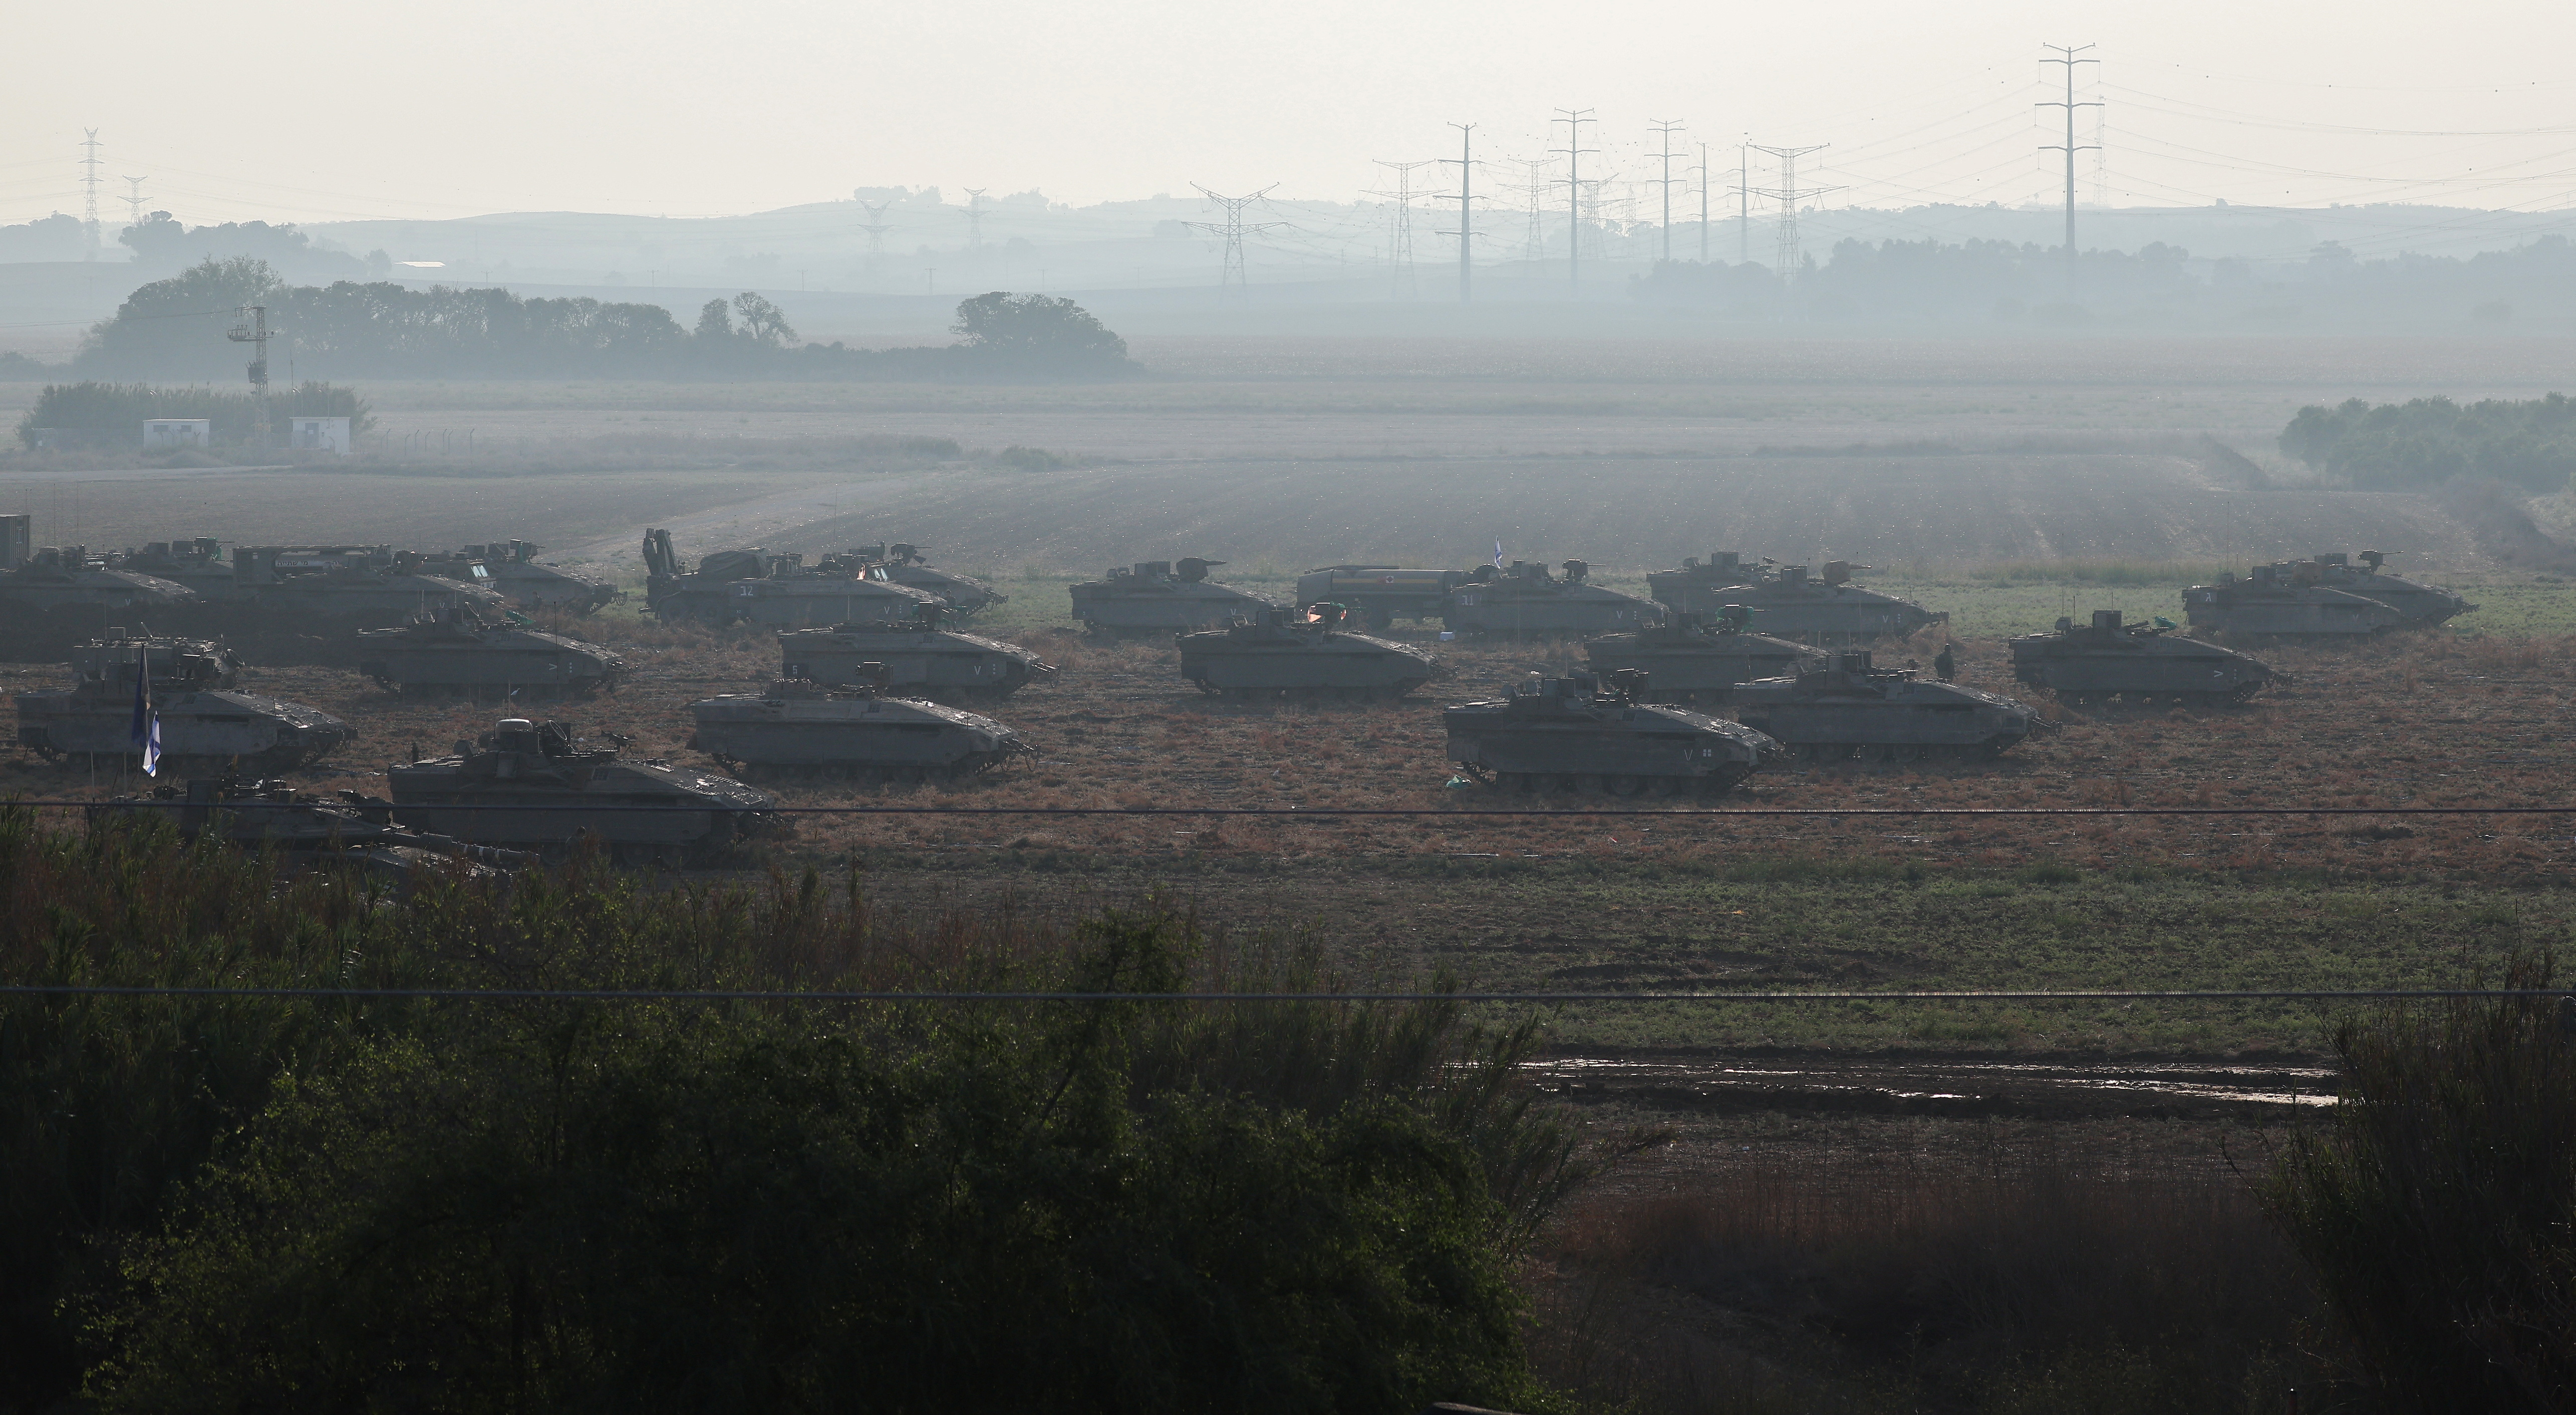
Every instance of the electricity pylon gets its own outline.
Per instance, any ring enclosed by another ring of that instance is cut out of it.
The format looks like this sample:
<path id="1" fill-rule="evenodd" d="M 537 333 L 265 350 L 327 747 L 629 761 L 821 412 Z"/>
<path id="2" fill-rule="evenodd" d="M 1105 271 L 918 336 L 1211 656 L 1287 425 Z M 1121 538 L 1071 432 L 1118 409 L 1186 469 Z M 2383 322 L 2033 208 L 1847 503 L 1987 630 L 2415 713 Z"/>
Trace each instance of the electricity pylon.
<path id="1" fill-rule="evenodd" d="M 1220 303 L 1229 288 L 1241 291 L 1248 301 L 1248 274 L 1243 247 L 1243 238 L 1286 224 L 1282 222 L 1247 223 L 1243 218 L 1244 208 L 1263 199 L 1276 184 L 1243 197 L 1225 197 L 1195 182 L 1193 186 L 1226 212 L 1223 222 L 1184 222 L 1185 226 L 1204 231 L 1223 240 L 1224 250 L 1219 289 Z"/>
<path id="2" fill-rule="evenodd" d="M 1800 190 L 1796 184 L 1796 158 L 1824 149 L 1828 144 L 1799 148 L 1778 148 L 1751 144 L 1752 148 L 1773 155 L 1781 163 L 1781 184 L 1779 188 L 1762 190 L 1758 193 L 1780 201 L 1780 217 L 1777 235 L 1778 276 L 1784 283 L 1796 280 L 1802 263 L 1797 218 L 1797 204 L 1800 198 L 1819 196 L 1840 188 L 1822 187 Z"/>
<path id="3" fill-rule="evenodd" d="M 2077 64 L 2099 64 L 2100 60 L 2076 57 L 2094 45 L 2081 46 L 2042 45 L 2057 52 L 2058 57 L 2041 59 L 2041 63 L 2057 63 L 2064 67 L 2065 99 L 2035 102 L 2036 107 L 2056 106 L 2062 108 L 2065 124 L 2065 142 L 2061 145 L 2041 145 L 2040 151 L 2061 151 L 2065 158 L 2064 218 L 2067 277 L 2071 289 L 2076 279 L 2077 255 L 2075 228 L 2076 190 L 2076 152 L 2084 150 L 2100 151 L 2098 143 L 2079 146 L 2075 140 L 2076 109 L 2084 107 L 2099 109 L 2104 105 L 2096 101 L 2078 103 L 2073 97 L 2073 70 Z"/>

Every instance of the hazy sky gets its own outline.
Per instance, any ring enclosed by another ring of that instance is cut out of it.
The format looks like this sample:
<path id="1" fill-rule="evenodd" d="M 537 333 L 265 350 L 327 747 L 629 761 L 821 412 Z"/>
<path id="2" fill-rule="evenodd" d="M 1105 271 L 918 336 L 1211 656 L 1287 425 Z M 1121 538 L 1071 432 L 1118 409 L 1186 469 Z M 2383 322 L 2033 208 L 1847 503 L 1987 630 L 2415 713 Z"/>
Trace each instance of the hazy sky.
<path id="1" fill-rule="evenodd" d="M 1211 188 L 1343 200 L 1381 182 L 1371 160 L 1455 156 L 1453 120 L 1479 122 L 1479 156 L 1503 159 L 1565 145 L 1553 107 L 1592 107 L 1586 172 L 1645 177 L 1649 121 L 1677 118 L 1730 169 L 1738 142 L 1829 145 L 1801 179 L 1842 186 L 1832 205 L 2054 199 L 2062 179 L 2038 155 L 2042 41 L 2097 45 L 2079 96 L 2105 100 L 2102 195 L 2119 204 L 2430 202 L 2539 209 L 2576 206 L 2575 6 L 2552 4 L 2230 3 L 1942 5 L 1855 0 L 1789 5 L 1418 0 L 1414 4 L 989 1 L 969 5 L 569 0 L 400 6 L 131 0 L 110 9 L 29 2 L 11 7 L 12 74 L 0 91 L 0 221 L 78 211 L 81 128 L 101 130 L 102 216 L 121 221 L 127 175 L 145 176 L 145 203 L 191 220 L 440 217 L 519 209 L 716 215 L 846 197 L 857 184 L 1034 189 L 1076 203 Z M 2089 153 L 2079 165 L 2088 201 L 2097 176 Z M 1520 170 L 1498 163 L 1479 180 L 1494 185 Z"/>

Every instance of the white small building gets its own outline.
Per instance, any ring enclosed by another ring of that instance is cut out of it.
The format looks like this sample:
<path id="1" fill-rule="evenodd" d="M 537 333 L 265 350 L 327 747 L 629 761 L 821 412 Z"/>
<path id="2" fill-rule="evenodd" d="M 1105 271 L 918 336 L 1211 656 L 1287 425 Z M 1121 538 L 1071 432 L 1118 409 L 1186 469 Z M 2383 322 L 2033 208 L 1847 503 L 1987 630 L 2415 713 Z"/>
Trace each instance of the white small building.
<path id="1" fill-rule="evenodd" d="M 212 440 L 210 419 L 148 419 L 143 424 L 143 446 L 148 449 L 208 446 Z"/>
<path id="2" fill-rule="evenodd" d="M 289 419 L 289 445 L 296 450 L 321 450 L 344 454 L 351 451 L 351 417 L 310 417 L 298 416 Z"/>

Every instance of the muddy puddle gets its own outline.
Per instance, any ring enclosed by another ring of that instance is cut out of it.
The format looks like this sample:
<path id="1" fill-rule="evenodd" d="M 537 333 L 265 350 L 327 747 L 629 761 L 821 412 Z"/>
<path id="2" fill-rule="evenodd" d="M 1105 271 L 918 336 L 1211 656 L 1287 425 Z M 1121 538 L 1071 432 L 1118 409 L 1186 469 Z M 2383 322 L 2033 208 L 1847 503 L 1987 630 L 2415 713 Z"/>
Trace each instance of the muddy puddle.
<path id="1" fill-rule="evenodd" d="M 2330 1105 L 2334 1096 L 2335 1074 L 2326 1068 L 2195 1063 L 2101 1064 L 1950 1060 L 1806 1059 L 1658 1053 L 1649 1055 L 1578 1054 L 1530 1062 L 1526 1069 L 1539 1090 L 1571 1101 L 1702 1112 L 1775 1110 L 1973 1116 L 2203 1116 Z"/>

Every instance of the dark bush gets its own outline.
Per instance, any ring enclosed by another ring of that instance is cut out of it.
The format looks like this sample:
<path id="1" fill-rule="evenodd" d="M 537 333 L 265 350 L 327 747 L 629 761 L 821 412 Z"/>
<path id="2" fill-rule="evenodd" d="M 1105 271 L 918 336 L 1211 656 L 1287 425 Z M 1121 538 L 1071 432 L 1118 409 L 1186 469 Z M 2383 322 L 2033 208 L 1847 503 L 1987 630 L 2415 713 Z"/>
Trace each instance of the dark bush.
<path id="1" fill-rule="evenodd" d="M 2345 477 L 2361 489 L 2407 489 L 2436 485 L 2458 476 L 2498 479 L 2535 494 L 2564 490 L 2576 472 L 2576 402 L 2554 392 L 2541 399 L 2521 401 L 2489 400 L 2463 406 L 2441 397 L 2374 406 L 2355 398 L 2331 409 L 2317 404 L 2302 408 L 2279 437 L 2283 453 Z"/>

